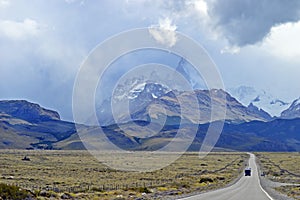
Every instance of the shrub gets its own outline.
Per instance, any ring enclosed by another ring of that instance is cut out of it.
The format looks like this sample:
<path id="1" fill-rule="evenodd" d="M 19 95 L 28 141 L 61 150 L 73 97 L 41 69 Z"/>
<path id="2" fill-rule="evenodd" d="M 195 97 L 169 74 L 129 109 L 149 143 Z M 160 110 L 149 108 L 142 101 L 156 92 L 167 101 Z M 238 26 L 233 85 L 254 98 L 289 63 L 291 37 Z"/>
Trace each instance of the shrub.
<path id="1" fill-rule="evenodd" d="M 190 184 L 189 184 L 186 182 L 173 182 L 171 185 L 171 187 L 176 188 L 190 188 Z"/>
<path id="2" fill-rule="evenodd" d="M 221 181 L 224 181 L 225 179 L 226 178 L 222 176 L 218 176 L 217 179 Z"/>
<path id="3" fill-rule="evenodd" d="M 151 191 L 146 187 L 140 187 L 138 190 L 138 192 L 143 193 L 151 193 Z"/>
<path id="4" fill-rule="evenodd" d="M 94 187 L 92 187 L 91 190 L 95 192 L 104 192 L 104 190 L 100 188 Z"/>
<path id="5" fill-rule="evenodd" d="M 127 200 L 125 198 L 121 197 L 117 197 L 112 200 Z"/>
<path id="6" fill-rule="evenodd" d="M 7 184 L 0 183 L 0 195 L 1 199 L 9 199 L 20 200 L 24 199 L 29 196 L 30 196 L 30 193 L 27 191 L 20 188 L 16 186 L 7 185 Z"/>
<path id="7" fill-rule="evenodd" d="M 207 182 L 212 183 L 213 181 L 213 179 L 209 177 L 205 177 L 201 178 L 199 182 L 202 183 L 209 183 Z"/>

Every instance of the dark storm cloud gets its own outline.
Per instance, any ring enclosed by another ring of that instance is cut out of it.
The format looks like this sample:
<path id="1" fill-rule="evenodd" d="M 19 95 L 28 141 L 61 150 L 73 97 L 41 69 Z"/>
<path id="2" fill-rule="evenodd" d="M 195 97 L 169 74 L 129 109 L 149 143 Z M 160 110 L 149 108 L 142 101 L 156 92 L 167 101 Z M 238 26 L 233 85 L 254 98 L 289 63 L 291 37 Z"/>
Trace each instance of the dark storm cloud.
<path id="1" fill-rule="evenodd" d="M 232 45 L 243 46 L 250 44 L 254 44 L 261 41 L 265 37 L 267 36 L 273 26 L 289 22 L 297 22 L 300 18 L 300 0 L 218 0 L 216 1 L 207 1 L 209 10 L 208 9 L 209 14 L 214 21 L 216 28 L 221 30 L 222 33 Z"/>

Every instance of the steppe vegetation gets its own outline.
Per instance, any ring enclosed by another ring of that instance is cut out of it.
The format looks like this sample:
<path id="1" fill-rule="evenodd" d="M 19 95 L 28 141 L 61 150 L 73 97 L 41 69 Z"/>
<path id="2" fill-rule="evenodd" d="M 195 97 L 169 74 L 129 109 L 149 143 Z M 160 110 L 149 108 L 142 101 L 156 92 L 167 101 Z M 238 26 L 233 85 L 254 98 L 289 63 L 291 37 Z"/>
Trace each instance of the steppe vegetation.
<path id="1" fill-rule="evenodd" d="M 160 199 L 167 196 L 172 197 L 193 192 L 201 192 L 222 187 L 235 180 L 241 173 L 249 156 L 245 153 L 223 152 L 210 153 L 207 157 L 199 159 L 198 153 L 186 153 L 182 157 L 172 164 L 162 169 L 151 172 L 130 172 L 111 169 L 101 163 L 93 157 L 86 151 L 32 151 L 10 150 L 0 150 L 0 183 L 5 184 L 4 186 L 17 186 L 28 192 L 29 196 L 34 199 L 60 199 L 64 198 L 91 199 Z M 31 161 L 22 160 L 26 155 Z M 118 162 L 126 162 L 126 157 L 125 159 Z"/>
<path id="2" fill-rule="evenodd" d="M 293 153 L 256 153 L 257 157 L 260 163 L 261 169 L 264 172 L 266 177 L 271 180 L 277 182 L 286 183 L 292 185 L 284 185 L 275 189 L 295 199 L 300 199 L 300 152 L 295 152 Z"/>

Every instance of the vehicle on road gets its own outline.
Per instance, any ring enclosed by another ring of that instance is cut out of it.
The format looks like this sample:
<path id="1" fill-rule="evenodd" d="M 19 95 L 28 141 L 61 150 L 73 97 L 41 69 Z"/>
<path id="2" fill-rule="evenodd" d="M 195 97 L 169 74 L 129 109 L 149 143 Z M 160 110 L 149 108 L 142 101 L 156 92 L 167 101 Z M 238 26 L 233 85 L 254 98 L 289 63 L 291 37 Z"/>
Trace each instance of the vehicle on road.
<path id="1" fill-rule="evenodd" d="M 254 200 L 252 199 L 259 200 L 274 200 L 262 187 L 260 183 L 259 175 L 257 165 L 255 161 L 255 155 L 249 153 L 250 155 L 249 161 L 244 168 L 243 173 L 245 173 L 245 176 L 240 177 L 240 179 L 234 184 L 230 186 L 216 190 L 211 191 L 206 193 L 202 193 L 197 195 L 195 195 L 181 199 L 182 200 L 218 200 L 222 199 L 239 200 Z"/>
<path id="2" fill-rule="evenodd" d="M 245 176 L 251 176 L 251 168 L 246 168 L 244 172 L 245 172 Z"/>

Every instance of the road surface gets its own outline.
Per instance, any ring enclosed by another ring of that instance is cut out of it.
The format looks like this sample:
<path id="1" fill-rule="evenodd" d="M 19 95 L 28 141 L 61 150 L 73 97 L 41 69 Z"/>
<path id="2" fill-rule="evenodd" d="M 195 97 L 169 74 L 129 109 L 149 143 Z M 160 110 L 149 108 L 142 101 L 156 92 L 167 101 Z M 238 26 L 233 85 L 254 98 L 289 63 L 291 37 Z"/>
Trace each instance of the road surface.
<path id="1" fill-rule="evenodd" d="M 182 200 L 272 200 L 272 199 L 262 188 L 260 184 L 259 177 L 255 160 L 255 155 L 251 154 L 250 153 L 249 166 L 252 170 L 252 176 L 244 176 L 237 182 L 233 185 L 226 188 L 221 189 L 201 194 L 181 199 Z"/>

